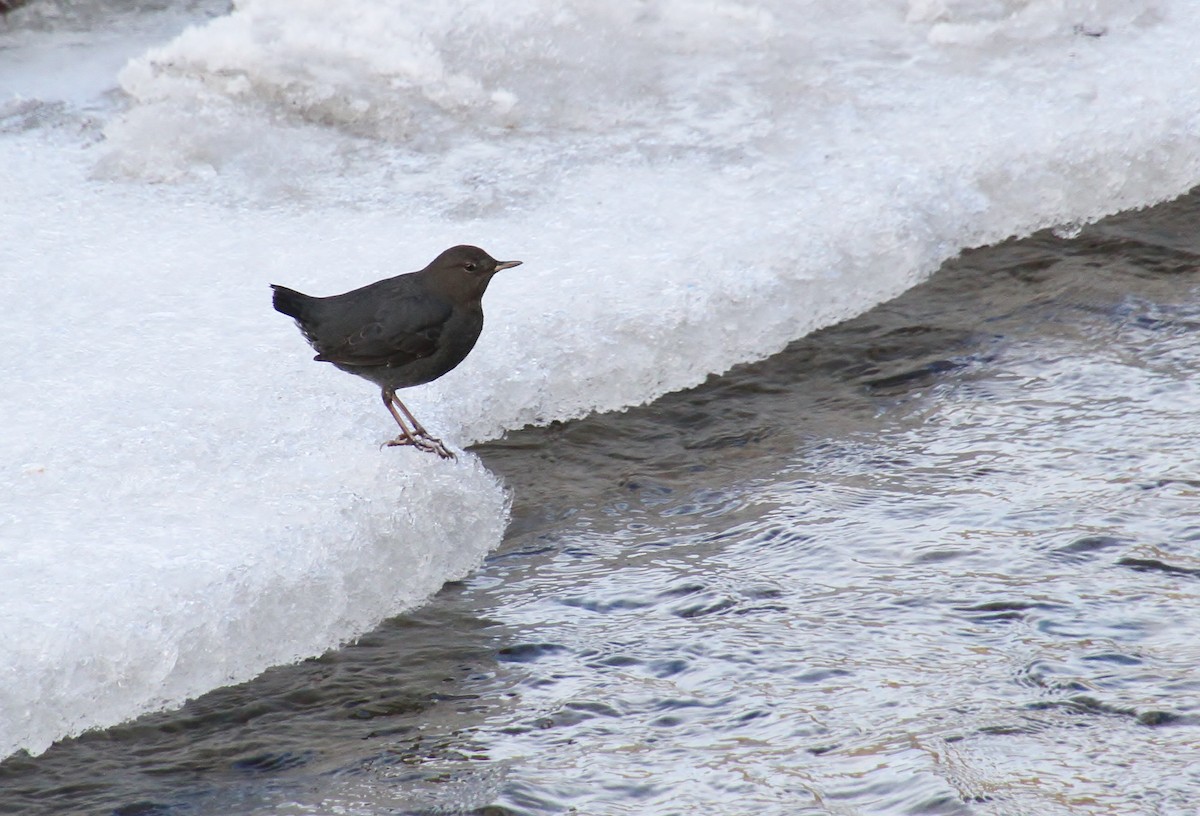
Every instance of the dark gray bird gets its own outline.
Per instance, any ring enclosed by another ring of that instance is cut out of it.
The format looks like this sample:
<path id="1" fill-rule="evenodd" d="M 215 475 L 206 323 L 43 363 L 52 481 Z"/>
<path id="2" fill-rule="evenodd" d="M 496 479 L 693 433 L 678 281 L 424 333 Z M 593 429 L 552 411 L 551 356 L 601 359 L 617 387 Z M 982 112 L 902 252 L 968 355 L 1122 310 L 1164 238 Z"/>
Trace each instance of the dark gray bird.
<path id="1" fill-rule="evenodd" d="M 462 362 L 475 345 L 483 326 L 482 298 L 494 273 L 519 265 L 521 261 L 499 262 L 475 246 L 461 245 L 447 249 L 422 270 L 387 279 L 342 294 L 326 297 L 315 297 L 272 283 L 274 309 L 295 319 L 298 326 L 317 354 L 315 358 L 380 385 L 384 403 L 401 429 L 401 434 L 387 445 L 410 445 L 448 459 L 454 456 L 441 441 L 427 432 L 397 396 L 395 390 L 428 383 L 442 376 Z"/>

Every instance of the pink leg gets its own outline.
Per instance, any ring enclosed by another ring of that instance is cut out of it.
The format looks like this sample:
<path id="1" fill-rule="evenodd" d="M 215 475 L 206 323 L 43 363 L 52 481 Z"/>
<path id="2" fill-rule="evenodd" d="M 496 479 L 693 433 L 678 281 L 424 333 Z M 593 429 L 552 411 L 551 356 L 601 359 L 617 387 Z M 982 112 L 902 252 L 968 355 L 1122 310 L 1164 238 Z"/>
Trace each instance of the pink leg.
<path id="1" fill-rule="evenodd" d="M 383 400 L 401 429 L 402 435 L 387 443 L 388 446 L 412 445 L 422 450 L 435 453 L 442 458 L 456 459 L 455 454 L 447 449 L 441 440 L 428 433 L 391 389 L 383 389 Z M 414 428 L 411 432 L 397 411 L 397 406 Z"/>

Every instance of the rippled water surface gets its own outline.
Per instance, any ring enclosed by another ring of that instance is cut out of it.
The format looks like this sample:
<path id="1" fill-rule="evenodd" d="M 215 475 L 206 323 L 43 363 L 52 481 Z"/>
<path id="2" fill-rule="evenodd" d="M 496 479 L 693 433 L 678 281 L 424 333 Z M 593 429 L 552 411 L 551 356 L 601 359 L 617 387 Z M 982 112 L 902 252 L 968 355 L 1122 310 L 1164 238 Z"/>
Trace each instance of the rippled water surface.
<path id="1" fill-rule="evenodd" d="M 237 814 L 619 814 L 1191 814 L 1200 800 L 1200 471 L 1199 467 L 1200 197 L 1110 220 L 1068 240 L 1048 235 L 970 253 L 923 286 L 863 317 L 795 343 L 786 352 L 645 408 L 517 434 L 479 450 L 514 490 L 514 519 L 504 545 L 475 576 L 346 649 L 207 696 L 179 711 L 67 742 L 36 759 L 17 758 L 0 765 L 0 813 Z"/>

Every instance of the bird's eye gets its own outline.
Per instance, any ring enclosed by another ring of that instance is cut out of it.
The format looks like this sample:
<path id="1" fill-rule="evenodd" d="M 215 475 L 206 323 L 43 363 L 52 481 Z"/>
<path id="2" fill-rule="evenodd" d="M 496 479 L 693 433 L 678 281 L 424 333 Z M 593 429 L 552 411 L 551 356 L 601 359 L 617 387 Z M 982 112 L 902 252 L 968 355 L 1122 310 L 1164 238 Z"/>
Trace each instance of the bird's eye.
<path id="1" fill-rule="evenodd" d="M 472 262 L 465 263 L 465 268 L 468 272 L 472 272 L 476 270 L 476 264 Z"/>

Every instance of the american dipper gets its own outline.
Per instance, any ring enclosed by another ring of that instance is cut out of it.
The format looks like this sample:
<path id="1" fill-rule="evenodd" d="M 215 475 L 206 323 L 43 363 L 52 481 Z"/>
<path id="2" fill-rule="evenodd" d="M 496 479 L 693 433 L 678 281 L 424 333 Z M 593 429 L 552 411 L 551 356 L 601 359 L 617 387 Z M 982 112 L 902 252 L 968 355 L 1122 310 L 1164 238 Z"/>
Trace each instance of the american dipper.
<path id="1" fill-rule="evenodd" d="M 499 262 L 475 246 L 461 245 L 447 249 L 422 270 L 383 280 L 342 294 L 326 297 L 315 297 L 272 283 L 274 309 L 295 319 L 298 326 L 317 354 L 315 358 L 380 385 L 383 401 L 402 431 L 388 446 L 410 445 L 446 458 L 455 458 L 442 442 L 427 432 L 396 395 L 396 389 L 425 384 L 442 376 L 462 362 L 475 345 L 483 327 L 482 297 L 495 272 L 520 265 L 521 261 Z"/>

